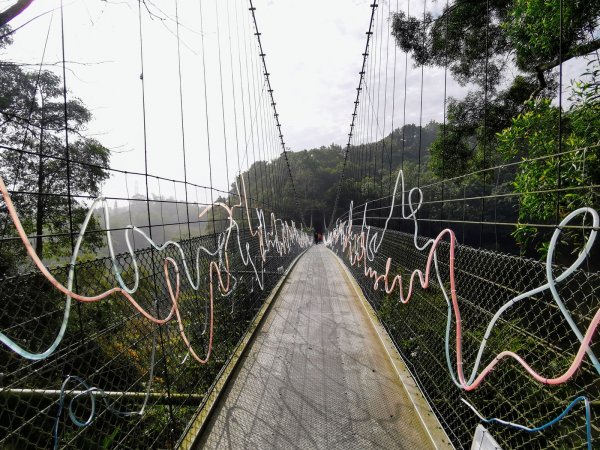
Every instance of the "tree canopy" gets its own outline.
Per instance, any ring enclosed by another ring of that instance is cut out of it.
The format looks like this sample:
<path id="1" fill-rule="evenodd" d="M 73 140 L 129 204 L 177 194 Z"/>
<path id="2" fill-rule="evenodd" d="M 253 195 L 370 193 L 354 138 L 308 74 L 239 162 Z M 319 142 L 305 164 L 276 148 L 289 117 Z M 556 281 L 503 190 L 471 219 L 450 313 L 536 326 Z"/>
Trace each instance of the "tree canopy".
<path id="1" fill-rule="evenodd" d="M 409 124 L 395 130 L 383 139 L 371 143 L 352 146 L 350 150 L 351 155 L 346 166 L 347 176 L 341 190 L 338 213 L 342 213 L 352 200 L 373 200 L 389 193 L 397 171 L 402 167 L 416 168 L 421 148 L 422 172 L 426 171 L 429 158 L 429 147 L 438 135 L 440 124 L 432 122 L 421 128 L 417 125 Z M 328 226 L 334 204 L 343 167 L 345 149 L 335 143 L 328 146 L 287 153 L 295 183 L 305 224 L 310 226 L 311 216 L 315 227 L 322 231 L 324 215 Z M 268 205 L 271 200 L 267 191 L 269 184 L 266 179 L 268 168 L 272 168 L 280 185 L 276 204 L 285 218 L 297 219 L 296 205 L 286 166 L 282 156 L 270 162 L 257 161 L 243 175 L 246 182 L 248 196 L 255 200 L 256 205 Z M 379 155 L 369 159 L 367 155 Z M 390 183 L 390 172 L 393 178 Z"/>
<path id="2" fill-rule="evenodd" d="M 392 32 L 398 46 L 413 57 L 415 64 L 445 68 L 461 84 L 472 88 L 463 99 L 448 98 L 446 125 L 432 146 L 430 166 L 435 175 L 441 178 L 461 177 L 477 171 L 482 178 L 488 175 L 486 168 L 530 158 L 535 161 L 520 164 L 514 175 L 513 189 L 519 196 L 519 219 L 522 223 L 515 232 L 518 241 L 524 246 L 532 240 L 537 230 L 526 222 L 552 222 L 563 217 L 578 205 L 595 206 L 599 200 L 586 189 L 580 188 L 598 184 L 599 163 L 595 151 L 600 143 L 597 135 L 592 129 L 598 118 L 599 62 L 596 52 L 599 48 L 600 1 L 522 0 L 456 0 L 445 7 L 437 18 L 428 12 L 418 18 L 399 11 L 393 15 Z M 558 95 L 558 65 L 581 56 L 589 59 L 588 67 L 572 87 L 568 110 L 562 112 L 552 100 Z M 553 192 L 542 195 L 531 193 L 540 190 L 540 185 Z M 564 192 L 559 195 L 555 193 L 558 188 Z"/>
<path id="3" fill-rule="evenodd" d="M 35 249 L 40 256 L 48 258 L 60 257 L 71 253 L 69 232 L 82 222 L 86 211 L 85 198 L 98 196 L 101 182 L 108 178 L 110 151 L 95 139 L 85 136 L 86 126 L 93 116 L 82 101 L 70 95 L 65 106 L 62 79 L 51 71 L 42 69 L 30 73 L 14 63 L 0 61 L 0 173 L 11 190 L 27 233 L 36 235 Z M 90 234 L 90 238 L 86 239 L 85 246 L 88 250 L 94 250 L 102 241 L 100 235 Z M 11 45 L 10 36 L 0 40 L 0 48 Z M 5 35 L 9 27 L 0 28 L 0 35 Z M 51 239 L 42 239 L 41 235 L 57 235 Z M 3 225 L 3 234 L 8 233 L 7 227 Z M 94 219 L 91 227 L 95 227 L 98 222 Z M 3 216 L 3 224 L 7 223 L 7 218 Z M 5 250 L 3 257 L 8 258 Z"/>

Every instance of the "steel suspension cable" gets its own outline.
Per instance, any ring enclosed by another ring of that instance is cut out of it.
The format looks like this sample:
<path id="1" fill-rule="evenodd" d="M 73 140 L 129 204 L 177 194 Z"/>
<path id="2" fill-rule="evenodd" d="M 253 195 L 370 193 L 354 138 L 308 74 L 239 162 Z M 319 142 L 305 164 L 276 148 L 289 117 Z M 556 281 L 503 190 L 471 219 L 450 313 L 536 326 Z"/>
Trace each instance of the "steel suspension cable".
<path id="1" fill-rule="evenodd" d="M 335 225 L 336 213 L 339 201 L 342 184 L 344 182 L 348 156 L 351 146 L 352 139 L 360 97 L 363 84 L 369 47 L 369 43 L 371 38 L 375 13 L 378 4 L 375 0 L 371 7 L 371 14 L 365 47 L 363 55 L 363 59 L 357 91 L 349 134 L 344 155 L 344 160 L 338 186 L 331 217 L 329 224 L 330 228 Z"/>
<path id="2" fill-rule="evenodd" d="M 302 209 L 299 200 L 289 160 L 288 153 L 285 146 L 285 142 L 283 138 L 283 134 L 281 132 L 281 124 L 279 120 L 279 116 L 273 94 L 273 91 L 270 79 L 270 75 L 267 69 L 266 61 L 265 57 L 266 57 L 263 47 L 255 13 L 256 9 L 253 4 L 253 0 L 249 0 L 252 17 L 254 25 L 255 33 L 257 37 L 260 54 L 259 55 L 261 58 L 268 89 L 267 91 L 270 96 L 274 114 L 276 121 L 282 149 L 288 170 L 289 178 L 292 185 L 292 189 L 294 194 L 297 210 L 300 216 L 303 217 Z"/>
<path id="3" fill-rule="evenodd" d="M 231 189 L 229 174 L 228 145 L 226 129 L 225 108 L 225 104 L 223 86 L 223 73 L 222 66 L 221 43 L 221 38 L 219 18 L 218 2 L 215 2 L 216 29 L 217 35 L 218 59 L 220 87 L 221 108 L 222 114 L 221 118 L 223 126 L 224 154 L 225 158 L 226 173 L 227 191 Z M 230 201 L 230 195 L 227 196 L 228 205 L 231 206 Z"/>
<path id="4" fill-rule="evenodd" d="M 179 86 L 180 123 L 181 123 L 182 154 L 183 160 L 184 187 L 185 191 L 186 215 L 188 238 L 191 238 L 191 230 L 188 203 L 189 205 L 187 171 L 186 150 L 185 132 L 184 119 L 183 92 L 183 86 L 181 62 L 180 30 L 178 0 L 175 0 L 176 37 L 177 47 L 178 78 Z"/>

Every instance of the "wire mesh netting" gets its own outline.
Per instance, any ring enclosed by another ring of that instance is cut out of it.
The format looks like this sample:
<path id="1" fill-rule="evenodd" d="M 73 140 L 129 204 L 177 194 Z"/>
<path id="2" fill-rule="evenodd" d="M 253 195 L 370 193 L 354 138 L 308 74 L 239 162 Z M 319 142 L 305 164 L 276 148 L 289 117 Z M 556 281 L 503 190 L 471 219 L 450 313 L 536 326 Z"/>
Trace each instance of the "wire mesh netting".
<path id="1" fill-rule="evenodd" d="M 599 225 L 598 136 L 594 130 L 599 118 L 598 88 L 597 9 L 583 11 L 578 4 L 560 0 L 544 2 L 391 1 L 370 2 L 370 18 L 346 150 L 327 242 L 348 265 L 394 342 L 455 447 L 470 449 L 477 425 L 482 422 L 502 448 L 591 448 L 598 439 L 598 321 L 600 317 L 600 255 L 595 241 Z"/>
<path id="2" fill-rule="evenodd" d="M 387 330 L 454 445 L 460 448 L 469 448 L 475 427 L 479 420 L 460 399 L 466 398 L 486 417 L 493 417 L 534 427 L 554 419 L 580 394 L 594 399 L 598 393 L 597 373 L 590 361 L 585 360 L 575 377 L 561 386 L 549 386 L 536 382 L 514 361 L 503 361 L 477 390 L 467 394 L 453 383 L 446 360 L 445 348 L 448 307 L 440 288 L 434 281 L 429 289 L 421 289 L 416 282 L 409 304 L 400 304 L 398 291 L 388 294 L 381 288 L 373 290 L 373 279 L 364 276 L 364 268 L 361 262 L 350 268 Z M 497 311 L 510 299 L 547 283 L 545 265 L 535 261 L 492 251 L 484 251 L 466 246 L 458 246 L 454 267 L 462 326 L 462 356 L 465 374 L 470 374 L 487 326 Z M 547 378 L 559 377 L 569 368 L 580 345 L 548 290 L 515 304 L 500 318 L 487 341 L 482 360 L 485 366 L 504 350 L 515 351 Z M 531 434 L 494 424 L 488 428 L 502 448 L 582 448 L 587 444 L 585 409 L 581 404 L 567 417 L 544 433 Z M 367 264 L 380 274 L 385 274 L 388 255 L 393 257 L 390 274 L 403 274 L 405 295 L 408 289 L 408 280 L 413 270 L 424 270 L 429 253 L 415 250 L 412 234 L 388 230 L 375 260 Z M 600 282 L 599 274 L 579 270 L 558 286 L 558 292 L 580 329 L 585 330 L 600 306 L 599 296 Z M 440 275 L 443 282 L 448 283 L 449 244 L 442 243 L 437 248 Z M 452 316 L 449 346 L 449 358 L 454 369 L 457 360 L 454 332 L 456 321 Z M 592 433 L 597 434 L 596 405 L 592 403 Z M 565 269 L 557 266 L 554 270 L 555 276 Z M 419 238 L 419 244 L 425 244 L 426 238 Z M 337 252 L 347 260 L 339 246 Z M 598 342 L 590 347 L 597 352 Z M 383 229 L 371 228 L 372 234 Z"/>
<path id="3" fill-rule="evenodd" d="M 261 289 L 252 270 L 231 270 L 235 285 L 229 296 L 217 296 L 212 314 L 209 302 L 209 255 L 200 255 L 198 277 L 203 287 L 196 291 L 183 276 L 178 306 L 191 347 L 203 357 L 209 344 L 210 321 L 214 319 L 214 342 L 209 363 L 202 367 L 190 355 L 190 351 L 181 338 L 177 320 L 158 326 L 147 320 L 122 297 L 115 295 L 97 303 L 73 305 L 66 332 L 58 349 L 50 356 L 39 361 L 27 360 L 8 350 L 2 350 L 2 448 L 47 448 L 54 429 L 62 448 L 108 447 L 141 448 L 171 448 L 178 440 L 216 378 L 271 290 L 298 252 L 297 248 L 287 254 L 268 256 L 264 266 L 264 285 Z M 44 351 L 54 340 L 65 316 L 65 298 L 38 272 L 2 278 L 1 282 L 3 295 L 2 324 L 4 333 L 33 352 Z M 172 307 L 163 272 L 163 261 L 167 256 L 182 261 L 179 252 L 172 248 L 163 252 L 145 249 L 135 252 L 140 282 L 136 295 L 140 306 L 157 317 L 165 318 Z M 91 295 L 118 285 L 109 257 L 77 264 L 77 293 Z M 218 234 L 180 241 L 189 265 L 194 264 L 198 246 L 214 247 Z M 132 285 L 134 279 L 131 255 L 122 253 L 117 259 L 125 284 Z M 257 239 L 249 239 L 249 230 L 241 230 L 242 246 L 248 244 L 253 255 L 259 252 Z M 69 267 L 62 266 L 51 270 L 52 275 L 65 285 Z M 230 262 L 233 268 L 245 266 L 232 255 Z M 76 421 L 85 422 L 89 420 L 90 426 L 78 426 Z"/>
<path id="4" fill-rule="evenodd" d="M 174 448 L 267 295 L 309 240 L 301 227 L 305 206 L 319 223 L 323 210 L 333 209 L 326 242 L 346 261 L 393 339 L 455 447 L 469 448 L 476 424 L 483 421 L 503 448 L 590 448 L 598 435 L 598 387 L 599 257 L 594 243 L 599 226 L 600 131 L 599 3 L 556 0 L 469 1 L 373 0 L 346 150 L 335 150 L 334 166 L 293 171 L 286 149 L 253 1 L 156 2 L 139 0 L 119 2 L 3 2 L 0 27 L 0 293 L 1 307 L 0 446 L 7 448 Z M 324 199 L 335 193 L 335 204 L 308 197 L 311 175 L 336 173 L 342 169 L 337 189 L 314 182 Z"/>
<path id="5" fill-rule="evenodd" d="M 4 2 L 0 7 L 0 278 L 0 448 L 176 448 L 274 286 L 310 241 L 297 222 L 295 191 L 252 1 L 200 2 L 28 2 Z"/>

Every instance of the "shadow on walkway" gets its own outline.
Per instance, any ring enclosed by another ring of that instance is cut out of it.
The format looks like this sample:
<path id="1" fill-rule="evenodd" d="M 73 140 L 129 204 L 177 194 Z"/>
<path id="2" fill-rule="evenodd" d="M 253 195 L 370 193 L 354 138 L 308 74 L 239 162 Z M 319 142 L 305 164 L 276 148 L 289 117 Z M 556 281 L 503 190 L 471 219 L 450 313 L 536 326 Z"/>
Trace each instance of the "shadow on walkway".
<path id="1" fill-rule="evenodd" d="M 322 244 L 312 247 L 300 260 L 290 275 L 250 348 L 225 392 L 196 448 L 223 449 L 426 449 L 433 447 L 364 309 L 345 276 L 334 255 Z"/>

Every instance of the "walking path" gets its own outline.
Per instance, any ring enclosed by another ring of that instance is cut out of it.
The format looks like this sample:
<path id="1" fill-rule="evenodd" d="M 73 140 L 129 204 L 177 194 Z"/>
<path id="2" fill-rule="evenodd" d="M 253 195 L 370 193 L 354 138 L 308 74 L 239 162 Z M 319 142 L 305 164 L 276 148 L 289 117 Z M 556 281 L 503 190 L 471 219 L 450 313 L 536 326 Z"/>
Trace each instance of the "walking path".
<path id="1" fill-rule="evenodd" d="M 229 385 L 198 443 L 197 448 L 220 449 L 425 449 L 434 447 L 413 406 L 368 315 L 348 280 L 337 258 L 322 244 L 308 250 L 291 272 L 266 319 Z"/>

